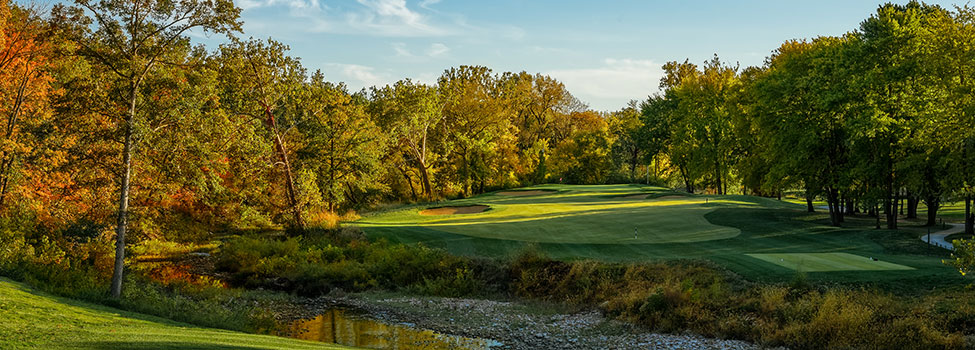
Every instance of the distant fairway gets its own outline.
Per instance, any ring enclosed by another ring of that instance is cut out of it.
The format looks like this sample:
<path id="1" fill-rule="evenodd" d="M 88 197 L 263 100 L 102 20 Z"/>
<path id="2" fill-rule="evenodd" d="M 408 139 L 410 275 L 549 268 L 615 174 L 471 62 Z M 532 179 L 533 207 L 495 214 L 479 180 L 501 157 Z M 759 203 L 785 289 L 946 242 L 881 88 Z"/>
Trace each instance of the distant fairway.
<path id="1" fill-rule="evenodd" d="M 638 192 L 647 195 L 663 193 L 662 188 L 626 186 L 586 186 L 570 187 L 543 186 L 538 188 L 557 188 L 563 191 L 516 191 L 451 202 L 451 206 L 478 204 L 486 205 L 491 208 L 483 213 L 452 215 L 429 216 L 422 210 L 403 210 L 364 219 L 357 223 L 363 227 L 423 227 L 467 236 L 544 243 L 645 244 L 695 242 L 731 238 L 740 234 L 740 230 L 730 227 L 713 225 L 703 217 L 722 205 L 757 206 L 756 204 L 728 199 L 713 199 L 706 204 L 706 198 L 670 196 L 658 199 L 644 199 L 634 198 Z"/>
<path id="2" fill-rule="evenodd" d="M 839 228 L 823 225 L 827 213 L 806 213 L 803 205 L 758 197 L 735 195 L 716 196 L 679 194 L 663 188 L 634 185 L 542 185 L 519 190 L 524 192 L 491 193 L 465 199 L 411 206 L 368 215 L 356 222 L 371 237 L 406 243 L 421 242 L 427 246 L 441 247 L 458 254 L 505 257 L 532 245 L 553 257 L 563 259 L 594 259 L 608 261 L 640 261 L 670 259 L 708 259 L 753 279 L 787 280 L 795 275 L 798 268 L 816 278 L 845 281 L 902 281 L 906 280 L 961 281 L 959 275 L 939 262 L 946 252 L 941 250 L 931 251 L 910 231 L 873 230 L 869 222 L 857 228 Z M 484 205 L 489 209 L 479 213 L 448 215 L 421 215 L 420 211 L 429 208 L 465 206 Z M 875 262 L 868 257 L 876 257 L 881 261 Z"/>
<path id="3" fill-rule="evenodd" d="M 875 261 L 871 258 L 845 253 L 782 253 L 780 254 L 745 254 L 752 257 L 798 271 L 811 272 L 850 271 L 873 271 L 896 270 L 913 270 L 913 268 L 905 266 L 882 261 Z"/>

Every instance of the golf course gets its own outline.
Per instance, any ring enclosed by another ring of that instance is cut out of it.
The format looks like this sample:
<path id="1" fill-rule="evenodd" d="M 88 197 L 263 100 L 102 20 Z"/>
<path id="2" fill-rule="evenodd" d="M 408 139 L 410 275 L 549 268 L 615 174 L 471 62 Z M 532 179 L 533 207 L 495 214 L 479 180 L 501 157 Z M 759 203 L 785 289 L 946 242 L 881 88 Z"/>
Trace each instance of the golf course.
<path id="1" fill-rule="evenodd" d="M 753 280 L 785 280 L 801 272 L 813 279 L 854 282 L 897 281 L 907 279 L 950 281 L 960 280 L 958 273 L 940 262 L 946 250 L 928 247 L 911 231 L 875 230 L 866 219 L 860 225 L 853 219 L 843 228 L 828 226 L 826 213 L 807 213 L 802 205 L 767 198 L 738 195 L 690 195 L 659 187 L 635 185 L 542 185 L 429 204 L 407 206 L 366 216 L 356 222 L 370 237 L 442 248 L 457 254 L 499 257 L 509 256 L 531 246 L 554 258 L 566 260 L 591 259 L 605 261 L 649 261 L 705 258 Z"/>

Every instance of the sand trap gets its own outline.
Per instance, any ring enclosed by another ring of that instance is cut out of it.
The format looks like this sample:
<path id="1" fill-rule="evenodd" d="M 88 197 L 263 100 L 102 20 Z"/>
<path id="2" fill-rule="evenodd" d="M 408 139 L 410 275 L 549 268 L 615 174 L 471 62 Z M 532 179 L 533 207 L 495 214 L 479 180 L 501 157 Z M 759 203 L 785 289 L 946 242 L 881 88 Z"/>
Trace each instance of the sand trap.
<path id="1" fill-rule="evenodd" d="M 508 196 L 530 196 L 546 194 L 554 192 L 555 191 L 541 190 L 527 190 L 523 191 L 508 191 L 498 192 L 497 195 Z"/>
<path id="2" fill-rule="evenodd" d="M 622 197 L 625 199 L 647 199 L 645 198 L 649 195 L 647 194 L 637 194 L 633 195 L 629 195 Z"/>
<path id="3" fill-rule="evenodd" d="M 483 212 L 489 208 L 488 206 L 484 205 L 472 205 L 468 206 L 454 206 L 448 207 L 432 208 L 420 211 L 420 215 L 426 215 L 428 216 L 437 215 L 471 214 Z"/>

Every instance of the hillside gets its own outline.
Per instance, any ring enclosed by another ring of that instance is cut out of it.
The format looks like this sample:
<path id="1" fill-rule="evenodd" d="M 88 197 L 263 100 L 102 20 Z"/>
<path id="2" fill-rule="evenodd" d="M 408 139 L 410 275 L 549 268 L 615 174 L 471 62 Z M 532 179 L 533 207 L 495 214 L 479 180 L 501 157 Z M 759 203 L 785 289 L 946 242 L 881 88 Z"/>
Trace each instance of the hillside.
<path id="1" fill-rule="evenodd" d="M 353 349 L 348 347 L 269 336 L 248 334 L 214 329 L 202 328 L 154 317 L 48 295 L 31 289 L 25 285 L 0 278 L 0 335 L 0 349 L 159 349 L 179 350 L 202 349 L 254 349 Z"/>

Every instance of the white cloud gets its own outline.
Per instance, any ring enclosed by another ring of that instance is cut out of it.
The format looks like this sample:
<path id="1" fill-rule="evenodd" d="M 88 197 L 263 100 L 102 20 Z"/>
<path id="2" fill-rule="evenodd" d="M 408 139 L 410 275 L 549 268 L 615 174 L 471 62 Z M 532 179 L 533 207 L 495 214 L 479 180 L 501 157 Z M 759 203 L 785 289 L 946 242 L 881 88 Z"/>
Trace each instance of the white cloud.
<path id="1" fill-rule="evenodd" d="M 355 89 L 364 88 L 374 86 L 380 86 L 388 84 L 391 80 L 388 74 L 379 73 L 372 67 L 354 64 L 330 63 L 326 63 L 326 78 L 330 81 L 341 81 L 345 82 L 351 87 Z"/>
<path id="2" fill-rule="evenodd" d="M 636 99 L 642 99 L 658 90 L 659 79 L 663 76 L 662 65 L 649 60 L 625 59 L 616 59 L 608 58 L 598 67 L 589 68 L 554 70 L 544 73 L 564 83 L 570 92 L 582 100 L 590 103 L 595 109 L 606 110 L 614 110 L 624 107 L 629 100 Z"/>
<path id="3" fill-rule="evenodd" d="M 446 54 L 451 50 L 445 44 L 439 43 L 432 43 L 426 52 L 429 57 L 437 57 L 442 56 Z"/>
<path id="4" fill-rule="evenodd" d="M 422 0 L 419 5 L 420 7 L 428 9 L 432 6 L 441 2 L 441 0 Z"/>
<path id="5" fill-rule="evenodd" d="M 409 8 L 405 0 L 356 0 L 364 8 L 358 11 L 351 11 L 345 14 L 345 21 L 348 28 L 353 30 L 349 33 L 359 32 L 383 36 L 400 36 L 404 37 L 425 36 L 437 36 L 446 35 L 447 31 L 430 24 L 425 16 Z"/>
<path id="6" fill-rule="evenodd" d="M 450 49 L 449 47 L 442 43 L 433 43 L 429 45 L 429 47 L 420 54 L 414 54 L 405 43 L 398 42 L 391 44 L 396 57 L 406 59 L 412 62 L 420 62 L 429 61 L 430 59 L 442 57 L 449 53 Z"/>
<path id="7" fill-rule="evenodd" d="M 394 43 L 392 46 L 397 57 L 402 57 L 411 58 L 416 57 L 406 48 L 406 44 L 402 43 Z"/>

